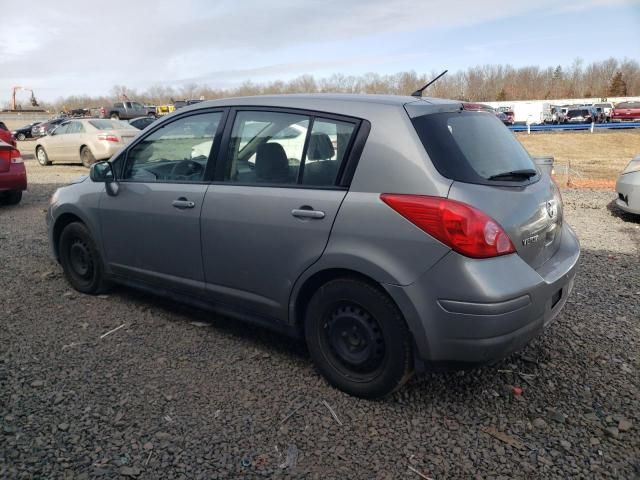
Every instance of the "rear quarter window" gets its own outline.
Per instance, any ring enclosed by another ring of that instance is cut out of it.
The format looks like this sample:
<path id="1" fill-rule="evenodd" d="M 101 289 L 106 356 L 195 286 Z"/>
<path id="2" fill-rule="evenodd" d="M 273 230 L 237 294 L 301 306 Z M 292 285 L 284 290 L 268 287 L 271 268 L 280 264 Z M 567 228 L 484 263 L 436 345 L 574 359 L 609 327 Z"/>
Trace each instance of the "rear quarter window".
<path id="1" fill-rule="evenodd" d="M 514 171 L 536 169 L 528 153 L 515 137 L 494 114 L 486 112 L 461 111 L 429 114 L 413 118 L 412 122 L 418 135 L 435 167 L 444 177 L 457 181 L 469 183 L 489 183 L 492 176 Z"/>

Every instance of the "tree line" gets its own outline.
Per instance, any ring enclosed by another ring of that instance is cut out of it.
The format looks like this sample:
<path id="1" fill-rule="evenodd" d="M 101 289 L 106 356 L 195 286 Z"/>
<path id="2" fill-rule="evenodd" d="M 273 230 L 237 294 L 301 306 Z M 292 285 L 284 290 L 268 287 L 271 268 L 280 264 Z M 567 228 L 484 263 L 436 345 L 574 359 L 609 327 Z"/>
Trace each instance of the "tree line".
<path id="1" fill-rule="evenodd" d="M 640 65 L 637 60 L 612 58 L 586 64 L 578 57 L 568 66 L 553 66 L 542 68 L 538 66 L 515 67 L 508 65 L 482 65 L 448 73 L 425 91 L 425 96 L 430 96 L 475 101 L 523 100 L 565 98 L 629 96 L 640 96 Z M 53 102 L 49 107 L 57 109 L 67 109 L 97 106 L 111 102 L 125 94 L 130 98 L 149 104 L 161 105 L 177 100 L 202 98 L 209 99 L 237 96 L 292 93 L 365 93 L 407 95 L 425 84 L 441 72 L 418 73 L 410 71 L 385 75 L 370 73 L 362 75 L 346 75 L 338 73 L 320 79 L 307 74 L 285 81 L 279 80 L 260 83 L 247 80 L 235 88 L 221 89 L 194 83 L 189 83 L 176 87 L 157 84 L 140 91 L 124 85 L 115 85 L 108 95 L 98 97 L 71 95 Z"/>

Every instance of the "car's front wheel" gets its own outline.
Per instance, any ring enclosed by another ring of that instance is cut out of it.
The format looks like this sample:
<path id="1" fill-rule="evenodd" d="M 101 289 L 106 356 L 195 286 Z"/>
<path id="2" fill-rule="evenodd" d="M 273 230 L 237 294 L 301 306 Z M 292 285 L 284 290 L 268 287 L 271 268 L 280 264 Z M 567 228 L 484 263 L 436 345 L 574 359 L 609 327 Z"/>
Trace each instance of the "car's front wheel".
<path id="1" fill-rule="evenodd" d="M 75 289 L 85 294 L 98 294 L 108 289 L 108 282 L 105 276 L 102 260 L 92 236 L 84 224 L 77 222 L 73 222 L 64 227 L 59 239 L 59 256 L 66 278 Z"/>
<path id="2" fill-rule="evenodd" d="M 51 164 L 51 163 L 45 150 L 43 147 L 39 146 L 36 150 L 36 158 L 39 164 L 43 166 L 47 166 Z"/>
<path id="3" fill-rule="evenodd" d="M 354 396 L 372 399 L 386 396 L 400 388 L 413 374 L 413 357 L 411 336 L 401 313 L 389 296 L 377 286 L 355 278 L 340 278 L 326 283 L 313 295 L 306 309 L 305 324 L 305 337 L 311 357 L 318 369 L 332 385 Z"/>

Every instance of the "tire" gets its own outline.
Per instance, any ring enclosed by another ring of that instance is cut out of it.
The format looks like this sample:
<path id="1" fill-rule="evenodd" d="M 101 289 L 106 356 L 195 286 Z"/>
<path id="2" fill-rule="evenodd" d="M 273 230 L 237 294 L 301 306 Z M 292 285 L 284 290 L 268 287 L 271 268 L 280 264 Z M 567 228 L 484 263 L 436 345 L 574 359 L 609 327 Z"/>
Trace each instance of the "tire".
<path id="1" fill-rule="evenodd" d="M 88 168 L 93 164 L 96 162 L 96 158 L 88 147 L 83 147 L 80 152 L 80 155 L 82 162 L 83 165 Z"/>
<path id="2" fill-rule="evenodd" d="M 353 396 L 369 399 L 381 398 L 399 389 L 413 374 L 412 339 L 401 312 L 385 292 L 375 286 L 355 278 L 339 278 L 323 285 L 312 297 L 305 311 L 305 338 L 311 357 L 317 368 L 330 384 Z"/>
<path id="3" fill-rule="evenodd" d="M 105 277 L 103 263 L 94 241 L 86 226 L 79 222 L 72 222 L 64 228 L 59 238 L 59 257 L 67 280 L 77 291 L 87 294 L 97 294 L 105 292 L 108 288 L 109 284 Z"/>
<path id="4" fill-rule="evenodd" d="M 17 140 L 19 141 L 23 141 L 27 138 L 26 137 L 24 133 L 19 133 L 16 137 Z"/>
<path id="5" fill-rule="evenodd" d="M 21 202 L 22 196 L 22 191 L 11 191 L 6 195 L 5 202 L 9 205 L 16 205 Z"/>
<path id="6" fill-rule="evenodd" d="M 157 118 L 157 114 L 152 112 L 149 112 L 147 116 L 151 118 L 157 119 L 155 118 Z"/>
<path id="7" fill-rule="evenodd" d="M 115 120 L 119 120 L 120 118 L 118 113 L 113 113 L 110 115 L 110 119 Z"/>
<path id="8" fill-rule="evenodd" d="M 46 152 L 43 147 L 39 146 L 36 149 L 36 158 L 38 162 L 41 166 L 46 166 L 51 165 L 51 161 L 50 161 Z"/>

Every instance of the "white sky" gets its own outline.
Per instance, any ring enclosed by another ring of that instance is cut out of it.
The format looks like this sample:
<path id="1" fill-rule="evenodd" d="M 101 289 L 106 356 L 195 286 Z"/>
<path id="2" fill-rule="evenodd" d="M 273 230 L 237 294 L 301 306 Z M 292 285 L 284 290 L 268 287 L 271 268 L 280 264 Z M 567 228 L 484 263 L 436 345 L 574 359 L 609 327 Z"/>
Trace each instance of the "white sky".
<path id="1" fill-rule="evenodd" d="M 359 74 L 372 71 L 383 74 L 409 70 L 421 72 L 460 68 L 487 63 L 522 65 L 565 65 L 578 55 L 587 62 L 611 57 L 640 59 L 640 0 L 538 0 L 531 2 L 509 0 L 410 1 L 406 0 L 238 1 L 184 0 L 180 1 L 114 0 L 107 2 L 69 0 L 33 1 L 25 9 L 16 4 L 3 10 L 0 34 L 0 104 L 8 100 L 13 84 L 34 88 L 37 97 L 49 100 L 72 94 L 107 94 L 115 84 L 141 89 L 157 84 L 177 86 L 193 82 L 219 87 L 235 86 L 247 80 L 258 82 L 290 78 L 306 73 L 322 77 L 332 73 Z"/>

